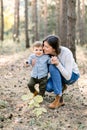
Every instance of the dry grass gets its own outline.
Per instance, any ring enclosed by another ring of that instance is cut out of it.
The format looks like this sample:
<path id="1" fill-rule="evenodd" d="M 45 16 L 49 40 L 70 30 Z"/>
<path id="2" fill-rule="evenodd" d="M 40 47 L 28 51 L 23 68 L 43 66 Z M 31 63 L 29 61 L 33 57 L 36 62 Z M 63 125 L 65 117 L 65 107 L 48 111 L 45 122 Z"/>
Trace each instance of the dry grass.
<path id="1" fill-rule="evenodd" d="M 37 118 L 32 114 L 32 110 L 28 109 L 26 102 L 22 101 L 21 96 L 25 94 L 29 94 L 29 91 L 27 87 L 28 80 L 30 76 L 31 67 L 27 68 L 23 67 L 23 63 L 25 62 L 28 57 L 29 53 L 31 52 L 31 48 L 26 50 L 23 44 L 21 47 L 21 43 L 16 44 L 11 41 L 7 42 L 2 44 L 4 45 L 0 47 L 0 54 L 1 52 L 0 59 L 0 100 L 6 101 L 8 103 L 7 104 L 4 108 L 0 108 L 0 130 L 87 130 L 87 52 L 85 47 L 77 46 L 77 61 L 80 71 L 80 75 L 81 73 L 80 79 L 73 86 L 67 87 L 69 88 L 65 91 L 64 96 L 65 106 L 54 110 L 51 110 L 47 107 L 50 101 L 52 101 L 55 95 L 50 93 L 46 93 L 46 96 L 44 101 L 42 105 L 44 107 L 47 109 L 47 113 L 43 114 L 42 116 Z"/>

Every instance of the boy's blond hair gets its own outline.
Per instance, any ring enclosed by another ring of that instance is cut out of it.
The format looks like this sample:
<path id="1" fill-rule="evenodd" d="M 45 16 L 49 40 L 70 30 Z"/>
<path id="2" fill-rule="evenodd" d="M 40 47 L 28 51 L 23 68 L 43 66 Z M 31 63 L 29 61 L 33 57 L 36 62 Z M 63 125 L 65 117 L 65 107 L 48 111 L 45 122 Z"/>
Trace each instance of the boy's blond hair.
<path id="1" fill-rule="evenodd" d="M 33 44 L 33 48 L 36 47 L 43 47 L 42 42 L 41 41 L 37 41 Z"/>

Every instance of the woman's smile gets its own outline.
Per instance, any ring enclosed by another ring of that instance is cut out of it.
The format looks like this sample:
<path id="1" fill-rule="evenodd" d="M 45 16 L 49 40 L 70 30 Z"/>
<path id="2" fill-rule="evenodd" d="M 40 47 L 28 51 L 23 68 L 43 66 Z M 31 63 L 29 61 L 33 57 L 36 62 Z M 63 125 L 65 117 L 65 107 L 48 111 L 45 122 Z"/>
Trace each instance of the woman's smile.
<path id="1" fill-rule="evenodd" d="M 45 54 L 53 54 L 54 56 L 55 52 L 55 49 L 54 49 L 48 44 L 49 43 L 45 41 L 44 44 L 43 49 Z"/>

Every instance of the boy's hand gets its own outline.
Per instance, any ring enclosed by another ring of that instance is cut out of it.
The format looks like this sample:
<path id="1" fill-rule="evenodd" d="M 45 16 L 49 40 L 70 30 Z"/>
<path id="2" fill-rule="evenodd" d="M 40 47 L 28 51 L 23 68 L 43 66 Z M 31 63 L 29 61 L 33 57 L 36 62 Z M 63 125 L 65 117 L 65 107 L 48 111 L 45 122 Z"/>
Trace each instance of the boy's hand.
<path id="1" fill-rule="evenodd" d="M 23 67 L 28 67 L 29 65 L 27 60 L 26 63 L 25 61 Z"/>
<path id="2" fill-rule="evenodd" d="M 25 66 L 28 67 L 29 65 L 27 60 Z"/>
<path id="3" fill-rule="evenodd" d="M 34 66 L 36 62 L 36 59 L 32 59 L 32 66 Z"/>

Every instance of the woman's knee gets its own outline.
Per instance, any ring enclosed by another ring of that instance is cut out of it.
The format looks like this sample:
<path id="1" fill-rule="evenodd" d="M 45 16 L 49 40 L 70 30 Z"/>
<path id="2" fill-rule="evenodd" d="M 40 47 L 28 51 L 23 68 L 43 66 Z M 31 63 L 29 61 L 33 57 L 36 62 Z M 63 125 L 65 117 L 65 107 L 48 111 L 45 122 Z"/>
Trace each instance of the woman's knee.
<path id="1" fill-rule="evenodd" d="M 53 87 L 51 78 L 49 78 L 47 83 L 46 86 L 46 91 L 51 92 L 53 91 Z"/>
<path id="2" fill-rule="evenodd" d="M 52 92 L 53 90 L 51 86 L 49 85 L 46 86 L 46 91 L 48 92 Z"/>
<path id="3" fill-rule="evenodd" d="M 56 65 L 51 65 L 53 64 L 49 65 L 49 72 L 53 72 L 58 69 L 54 66 Z"/>

